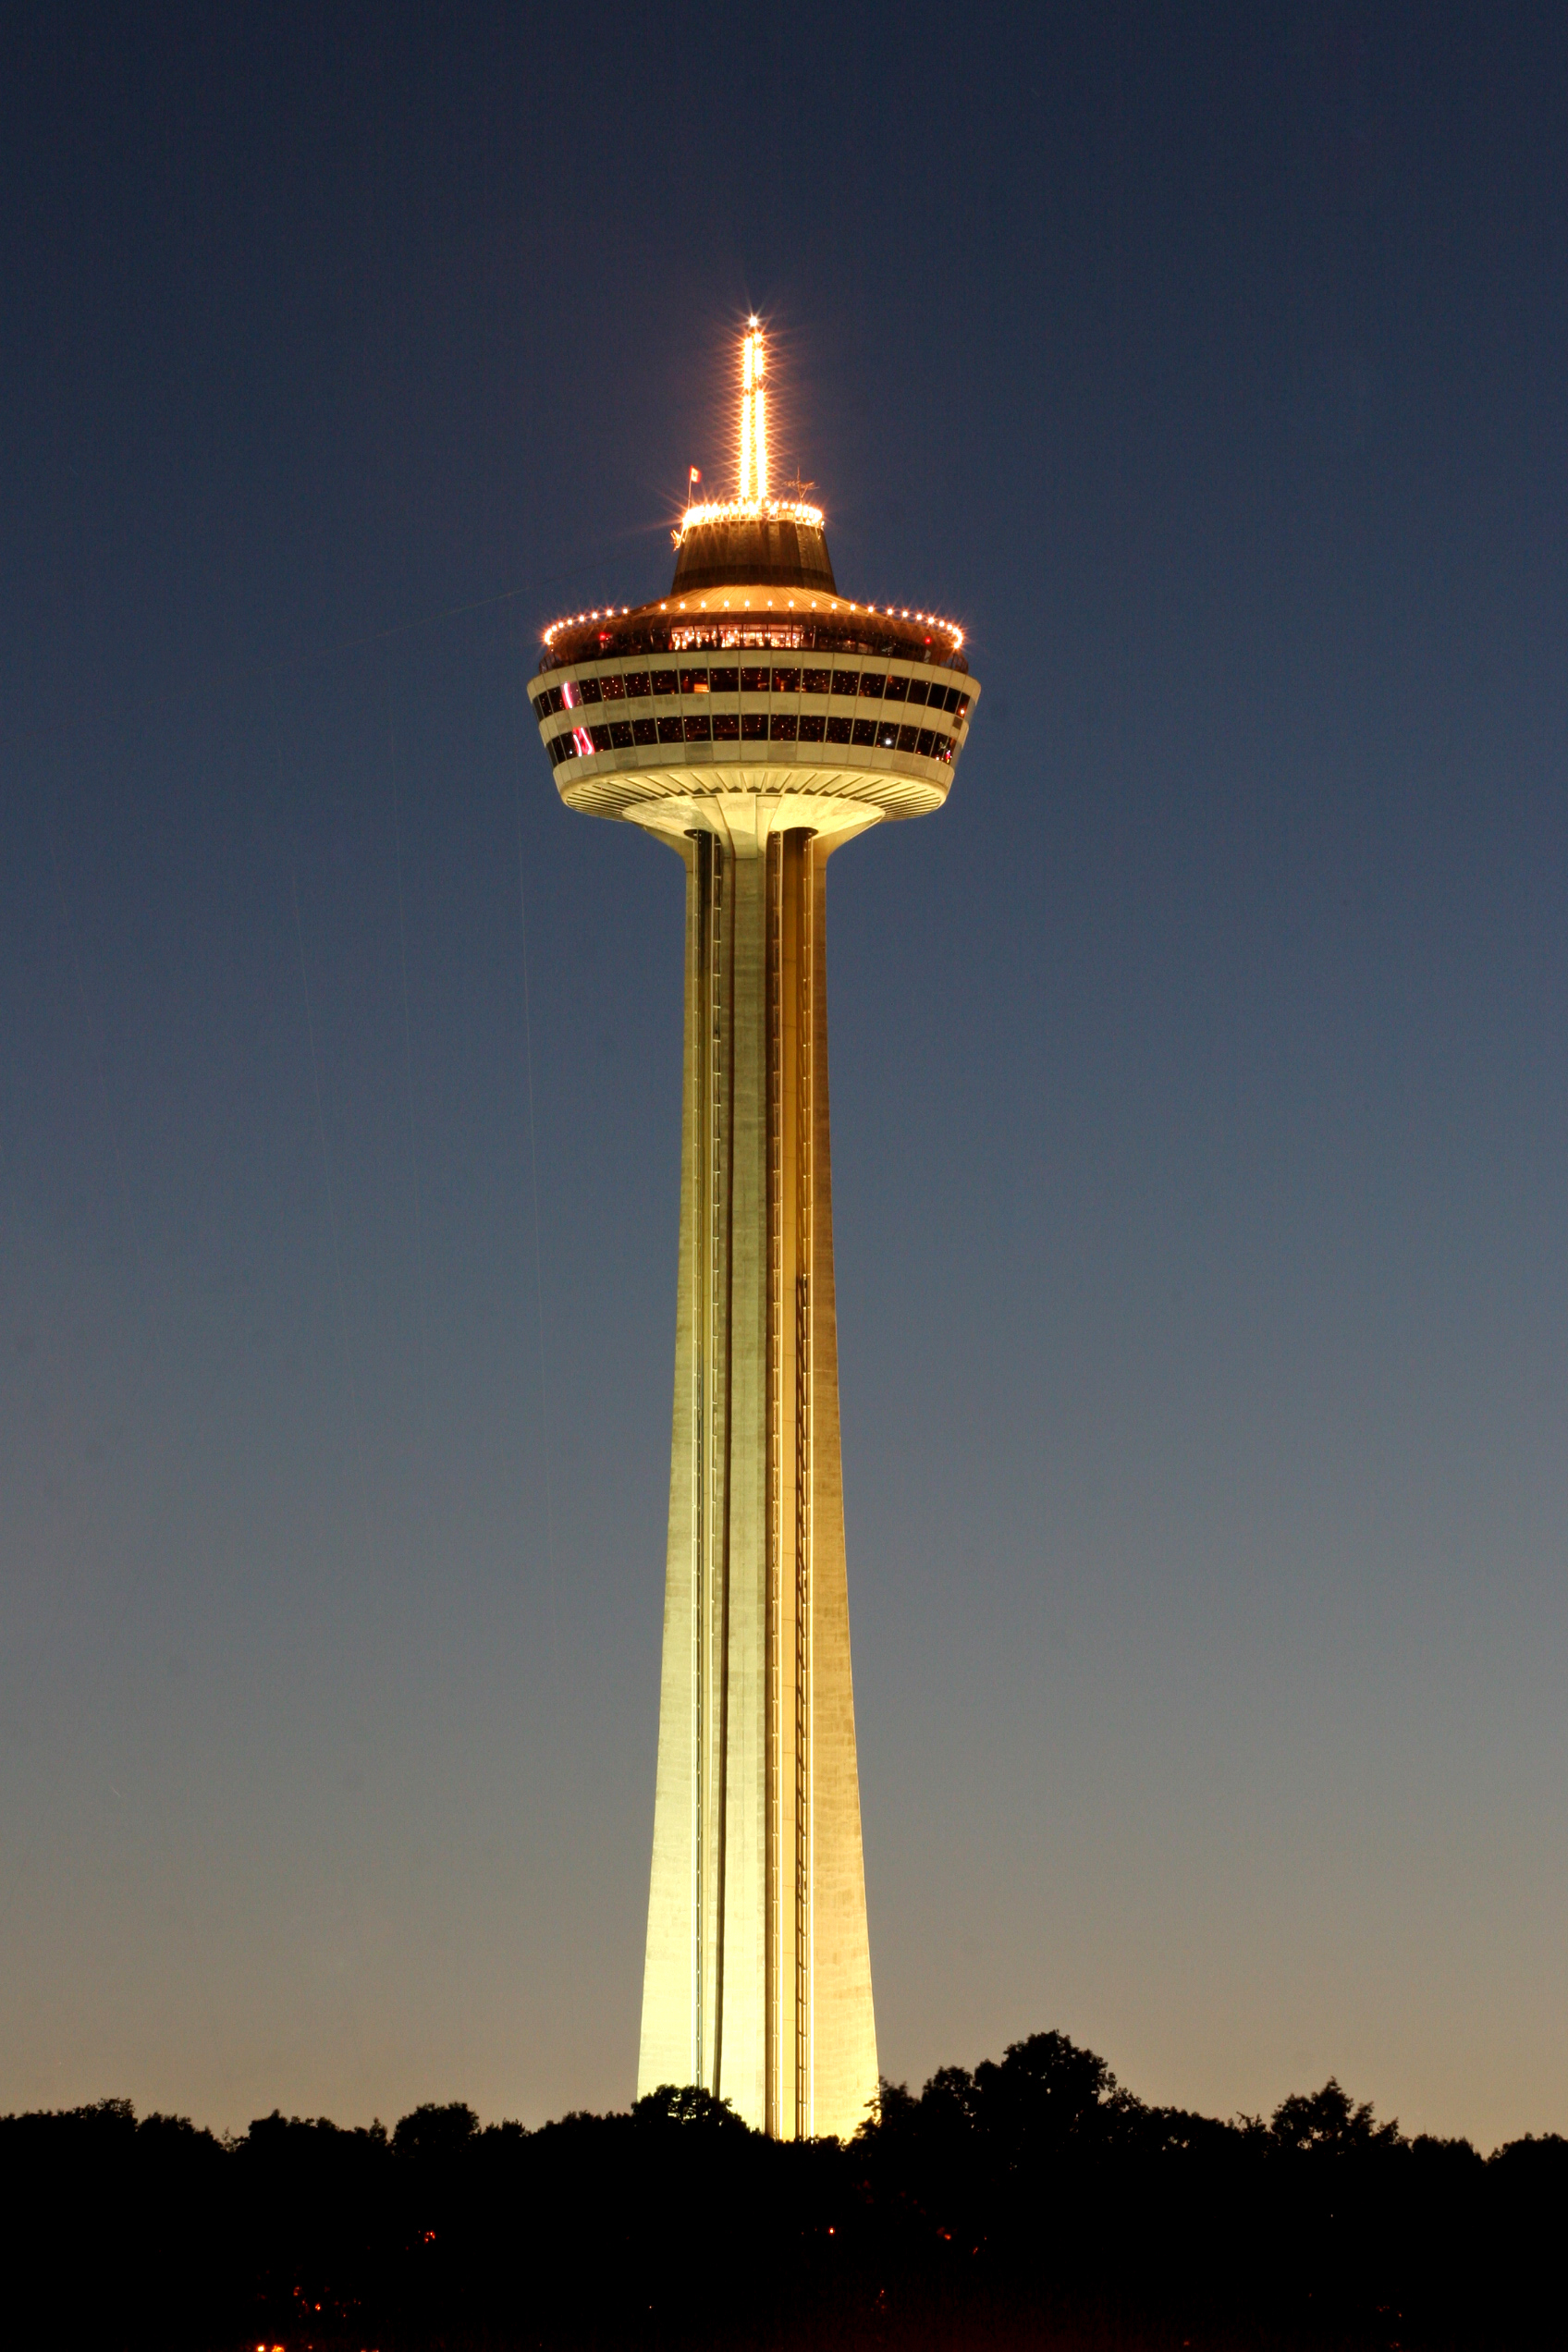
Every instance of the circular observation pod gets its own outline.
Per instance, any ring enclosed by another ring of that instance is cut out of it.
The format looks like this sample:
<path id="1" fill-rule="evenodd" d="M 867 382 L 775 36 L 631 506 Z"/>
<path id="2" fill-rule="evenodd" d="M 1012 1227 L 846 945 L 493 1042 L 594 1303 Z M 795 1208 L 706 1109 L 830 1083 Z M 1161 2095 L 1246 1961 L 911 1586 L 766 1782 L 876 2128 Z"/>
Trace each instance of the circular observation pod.
<path id="1" fill-rule="evenodd" d="M 797 827 L 842 837 L 879 820 L 924 815 L 943 805 L 979 692 L 961 650 L 962 633 L 940 621 L 883 613 L 773 577 L 685 591 L 680 570 L 669 598 L 631 611 L 594 616 L 553 628 L 529 694 L 562 800 L 574 810 L 631 821 L 677 839 L 700 830 L 762 844 L 771 831 Z"/>

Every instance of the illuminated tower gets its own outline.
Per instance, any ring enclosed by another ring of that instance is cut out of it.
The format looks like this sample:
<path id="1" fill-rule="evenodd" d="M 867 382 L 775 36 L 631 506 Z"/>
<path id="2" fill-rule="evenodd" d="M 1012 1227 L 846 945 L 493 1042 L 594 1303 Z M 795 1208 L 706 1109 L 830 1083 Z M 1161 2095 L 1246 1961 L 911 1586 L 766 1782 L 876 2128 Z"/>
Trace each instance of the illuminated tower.
<path id="1" fill-rule="evenodd" d="M 684 513 L 671 594 L 657 605 L 586 612 L 550 629 L 530 697 L 567 806 L 635 823 L 673 848 L 687 866 L 683 1141 L 675 1388 L 655 1810 L 638 2088 L 700 2083 L 778 2137 L 852 2133 L 877 2089 L 877 2065 L 864 1896 L 843 1529 L 829 1147 L 825 943 L 825 867 L 834 849 L 880 820 L 925 815 L 945 802 L 976 695 L 957 629 L 928 615 L 847 601 L 838 594 L 818 508 L 771 495 L 764 334 L 753 319 L 741 348 L 739 496 Z"/>

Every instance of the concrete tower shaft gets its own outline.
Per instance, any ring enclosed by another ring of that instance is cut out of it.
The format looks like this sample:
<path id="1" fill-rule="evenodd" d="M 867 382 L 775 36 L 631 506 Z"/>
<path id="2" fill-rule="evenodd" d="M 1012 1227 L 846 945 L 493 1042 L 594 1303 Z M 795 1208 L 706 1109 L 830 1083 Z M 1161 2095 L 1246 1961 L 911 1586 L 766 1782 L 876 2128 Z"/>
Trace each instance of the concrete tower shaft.
<path id="1" fill-rule="evenodd" d="M 639 2085 L 698 2081 L 729 2098 L 743 2115 L 782 2137 L 851 2130 L 876 2089 L 876 2061 L 864 1887 L 840 1480 L 827 1054 L 824 876 L 830 844 L 791 825 L 735 841 L 704 830 L 683 845 L 688 876 L 682 1207 L 659 1751 Z"/>

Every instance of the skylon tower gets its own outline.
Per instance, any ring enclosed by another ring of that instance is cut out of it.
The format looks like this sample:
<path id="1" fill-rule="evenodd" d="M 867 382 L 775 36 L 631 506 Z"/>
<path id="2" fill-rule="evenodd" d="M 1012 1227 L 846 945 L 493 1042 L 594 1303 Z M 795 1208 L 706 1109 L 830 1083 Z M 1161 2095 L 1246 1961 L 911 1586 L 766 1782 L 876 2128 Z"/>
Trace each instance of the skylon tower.
<path id="1" fill-rule="evenodd" d="M 687 866 L 682 1171 L 674 1401 L 656 1795 L 641 2035 L 639 2091 L 668 2083 L 704 2086 L 775 2136 L 851 2135 L 877 2090 L 877 2064 L 865 1909 L 842 1509 L 827 1056 L 826 869 L 834 850 L 879 821 L 921 815 L 943 805 L 977 695 L 956 628 L 927 614 L 846 600 L 838 593 L 819 508 L 771 492 L 765 336 L 754 319 L 741 342 L 739 495 L 684 512 L 671 594 L 655 605 L 583 613 L 549 629 L 531 698 L 561 797 L 570 809 L 633 822 L 675 850 Z"/>

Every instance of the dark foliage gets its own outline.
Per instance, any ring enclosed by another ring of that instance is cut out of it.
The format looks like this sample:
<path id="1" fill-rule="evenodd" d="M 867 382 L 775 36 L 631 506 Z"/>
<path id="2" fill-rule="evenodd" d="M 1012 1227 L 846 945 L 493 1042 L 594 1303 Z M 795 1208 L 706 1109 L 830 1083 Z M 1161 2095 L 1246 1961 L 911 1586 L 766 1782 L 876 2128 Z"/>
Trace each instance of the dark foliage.
<path id="1" fill-rule="evenodd" d="M 851 2145 L 769 2143 L 701 2090 L 665 2089 L 620 2115 L 573 2114 L 533 2133 L 510 2123 L 482 2129 L 468 2106 L 421 2107 L 387 2133 L 270 2114 L 234 2142 L 122 2102 L 0 2119 L 11 2340 L 115 2352 L 232 2352 L 253 2346 L 425 2352 L 427 2347 L 791 2346 L 1539 2346 L 1568 2335 L 1554 2232 L 1568 2195 L 1568 2140 L 1525 2138 L 1484 2160 L 1465 2142 L 1406 2138 L 1330 2082 L 1260 2118 L 1222 2122 L 1141 2104 L 1091 2052 L 1051 2032 L 1010 2047 L 999 2063 L 937 2072 L 919 2094 L 885 2083 L 879 2111 Z"/>

